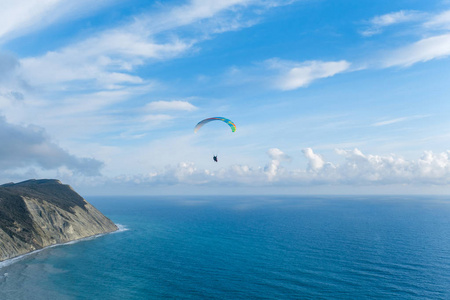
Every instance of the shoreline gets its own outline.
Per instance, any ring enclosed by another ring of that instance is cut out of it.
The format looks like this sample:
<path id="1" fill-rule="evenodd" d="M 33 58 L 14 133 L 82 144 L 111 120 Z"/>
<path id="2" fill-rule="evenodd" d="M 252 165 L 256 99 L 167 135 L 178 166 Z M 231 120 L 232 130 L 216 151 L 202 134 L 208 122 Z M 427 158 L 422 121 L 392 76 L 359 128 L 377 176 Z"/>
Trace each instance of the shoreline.
<path id="1" fill-rule="evenodd" d="M 35 250 L 31 252 L 27 253 L 11 258 L 1 261 L 0 262 L 0 270 L 17 262 L 27 257 L 28 256 L 35 254 L 47 249 L 55 247 L 69 245 L 97 238 L 105 235 L 117 233 L 122 232 L 129 230 L 125 225 L 119 224 L 115 224 L 118 228 L 117 230 L 110 232 L 98 234 L 66 242 L 47 246 L 43 248 Z"/>

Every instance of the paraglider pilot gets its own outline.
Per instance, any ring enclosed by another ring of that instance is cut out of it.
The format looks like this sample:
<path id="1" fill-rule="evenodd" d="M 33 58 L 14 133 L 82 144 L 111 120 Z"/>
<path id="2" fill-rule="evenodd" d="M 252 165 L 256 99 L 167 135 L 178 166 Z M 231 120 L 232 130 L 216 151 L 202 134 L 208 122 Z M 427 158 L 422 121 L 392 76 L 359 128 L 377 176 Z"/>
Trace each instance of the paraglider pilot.
<path id="1" fill-rule="evenodd" d="M 218 162 L 218 160 L 217 155 L 214 155 L 213 158 L 214 161 L 217 162 Z"/>

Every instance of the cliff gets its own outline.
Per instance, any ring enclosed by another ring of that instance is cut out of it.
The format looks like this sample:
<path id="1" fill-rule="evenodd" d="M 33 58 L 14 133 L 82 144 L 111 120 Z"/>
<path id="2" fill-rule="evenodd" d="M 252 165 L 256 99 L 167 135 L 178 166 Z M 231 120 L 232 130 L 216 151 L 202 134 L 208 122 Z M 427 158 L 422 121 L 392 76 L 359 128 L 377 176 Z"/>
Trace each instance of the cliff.
<path id="1" fill-rule="evenodd" d="M 68 185 L 63 184 L 57 180 L 29 180 L 16 184 L 12 183 L 0 185 L 0 261 L 18 256 L 48 246 L 67 242 L 99 234 L 111 232 L 118 230 L 116 225 L 85 200 Z"/>

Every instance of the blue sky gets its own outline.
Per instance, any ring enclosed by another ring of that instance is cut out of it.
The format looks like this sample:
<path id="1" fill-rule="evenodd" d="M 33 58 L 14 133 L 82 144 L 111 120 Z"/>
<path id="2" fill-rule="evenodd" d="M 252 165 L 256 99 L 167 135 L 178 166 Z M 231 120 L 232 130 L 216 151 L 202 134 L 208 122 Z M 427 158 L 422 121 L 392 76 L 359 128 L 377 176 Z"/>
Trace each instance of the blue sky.
<path id="1" fill-rule="evenodd" d="M 92 1 L 45 0 L 2 1 L 0 15 L 0 182 L 14 182 L 31 178 L 57 178 L 85 194 L 236 194 L 293 193 L 297 194 L 446 193 L 450 192 L 450 100 L 450 1 L 413 1 L 249 0 L 135 1 L 113 0 Z M 195 135 L 192 128 L 202 119 L 216 116 L 228 117 L 236 123 L 237 131 L 233 134 L 224 123 L 210 123 Z M 219 164 L 211 161 L 214 154 L 219 154 Z"/>

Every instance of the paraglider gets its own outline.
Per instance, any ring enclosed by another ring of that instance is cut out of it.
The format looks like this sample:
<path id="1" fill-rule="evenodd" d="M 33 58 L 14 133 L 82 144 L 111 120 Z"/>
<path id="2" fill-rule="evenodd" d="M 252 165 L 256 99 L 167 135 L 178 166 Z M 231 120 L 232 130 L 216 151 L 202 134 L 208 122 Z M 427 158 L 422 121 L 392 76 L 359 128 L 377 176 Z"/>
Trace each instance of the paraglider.
<path id="1" fill-rule="evenodd" d="M 201 121 L 195 126 L 194 131 L 195 133 L 204 125 L 209 122 L 219 120 L 217 121 L 222 121 L 228 124 L 233 132 L 237 131 L 236 130 L 236 125 L 230 120 L 226 118 L 220 117 L 211 117 L 213 118 L 208 118 Z"/>
<path id="2" fill-rule="evenodd" d="M 196 134 L 198 130 L 207 123 L 211 122 L 212 121 L 220 121 L 224 122 L 229 125 L 230 129 L 231 127 L 232 132 L 235 132 L 236 130 L 236 125 L 230 120 L 226 118 L 220 117 L 211 117 L 213 118 L 208 118 L 201 121 L 195 126 L 194 131 Z M 213 155 L 213 160 L 214 162 L 218 162 L 218 157 L 217 155 Z"/>

